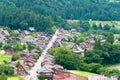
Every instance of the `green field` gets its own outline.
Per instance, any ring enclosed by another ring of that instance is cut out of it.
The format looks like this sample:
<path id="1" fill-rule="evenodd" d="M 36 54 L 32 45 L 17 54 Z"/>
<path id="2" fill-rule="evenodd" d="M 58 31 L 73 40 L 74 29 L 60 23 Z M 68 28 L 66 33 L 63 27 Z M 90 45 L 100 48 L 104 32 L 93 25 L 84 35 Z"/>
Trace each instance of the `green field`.
<path id="1" fill-rule="evenodd" d="M 22 80 L 24 79 L 18 76 L 9 76 L 7 80 Z"/>
<path id="2" fill-rule="evenodd" d="M 120 21 L 90 21 L 91 26 L 93 23 L 96 23 L 98 26 L 100 23 L 106 25 L 104 24 L 109 24 L 110 26 L 115 25 L 116 28 L 120 28 Z"/>
<path id="3" fill-rule="evenodd" d="M 4 61 L 10 62 L 11 60 L 12 55 L 11 57 L 11 55 L 1 54 L 0 55 L 0 64 L 4 64 Z"/>
<path id="4" fill-rule="evenodd" d="M 106 25 L 104 24 L 109 24 L 110 26 L 115 25 L 115 27 L 120 29 L 120 21 L 96 21 L 92 20 L 94 21 L 89 21 L 91 26 L 94 22 L 96 25 L 103 24 Z M 80 21 L 78 20 L 73 20 L 74 23 L 78 23 Z"/>
<path id="5" fill-rule="evenodd" d="M 108 0 L 111 2 L 120 2 L 120 0 Z"/>
<path id="6" fill-rule="evenodd" d="M 70 70 L 68 71 L 82 77 L 87 78 L 91 75 L 98 75 L 93 73 L 82 71 L 74 70 Z"/>

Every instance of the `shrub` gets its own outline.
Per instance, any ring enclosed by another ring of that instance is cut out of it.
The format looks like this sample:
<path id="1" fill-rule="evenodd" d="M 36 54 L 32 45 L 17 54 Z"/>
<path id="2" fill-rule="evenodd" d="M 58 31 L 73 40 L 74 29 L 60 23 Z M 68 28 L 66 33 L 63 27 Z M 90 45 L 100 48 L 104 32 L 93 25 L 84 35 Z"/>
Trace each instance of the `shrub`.
<path id="1" fill-rule="evenodd" d="M 48 76 L 44 75 L 39 75 L 38 78 L 40 80 L 46 80 L 44 79 L 49 80 L 50 80 Z"/>
<path id="2" fill-rule="evenodd" d="M 20 54 L 13 54 L 12 59 L 12 61 L 16 61 L 16 60 L 20 59 L 21 55 L 20 57 Z"/>

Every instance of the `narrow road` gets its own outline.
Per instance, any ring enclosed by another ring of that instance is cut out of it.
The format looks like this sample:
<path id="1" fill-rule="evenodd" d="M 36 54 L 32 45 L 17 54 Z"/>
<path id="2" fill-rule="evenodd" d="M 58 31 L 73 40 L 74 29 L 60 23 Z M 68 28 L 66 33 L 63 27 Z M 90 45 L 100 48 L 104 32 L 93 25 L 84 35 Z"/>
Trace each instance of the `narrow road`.
<path id="1" fill-rule="evenodd" d="M 56 40 L 58 36 L 56 35 L 59 33 L 59 29 L 57 29 L 55 33 L 52 37 L 51 41 L 49 42 L 46 48 L 42 53 L 42 54 L 39 58 L 37 62 L 36 61 L 35 65 L 29 73 L 31 74 L 29 76 L 28 74 L 25 78 L 25 80 L 37 80 L 37 73 L 36 73 L 38 69 L 42 68 L 41 67 L 41 64 L 43 60 L 45 55 L 46 55 L 48 50 L 52 47 L 53 44 Z"/>

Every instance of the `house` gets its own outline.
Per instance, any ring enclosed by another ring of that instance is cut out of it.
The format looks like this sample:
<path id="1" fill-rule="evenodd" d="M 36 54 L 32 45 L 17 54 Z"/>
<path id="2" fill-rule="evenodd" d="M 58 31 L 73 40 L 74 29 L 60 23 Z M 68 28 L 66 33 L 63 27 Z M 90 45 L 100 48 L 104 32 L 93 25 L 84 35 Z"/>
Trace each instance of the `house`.
<path id="1" fill-rule="evenodd" d="M 91 75 L 93 76 L 89 76 L 88 79 L 89 80 L 118 80 L 118 77 L 114 76 L 113 76 L 109 78 L 103 75 Z"/>
<path id="2" fill-rule="evenodd" d="M 62 47 L 63 46 L 61 42 L 62 41 L 57 41 L 59 40 L 55 41 L 54 45 L 52 46 L 55 47 Z"/>
<path id="3" fill-rule="evenodd" d="M 86 79 L 72 73 L 63 71 L 60 71 L 53 76 L 53 80 L 88 80 Z"/>
<path id="4" fill-rule="evenodd" d="M 10 47 L 9 48 L 5 50 L 6 54 L 11 54 L 15 53 L 15 51 L 12 46 Z"/>
<path id="5" fill-rule="evenodd" d="M 75 22 L 72 20 L 67 20 L 68 25 L 69 24 L 73 24 Z"/>
<path id="6" fill-rule="evenodd" d="M 53 70 L 55 71 L 53 72 L 58 71 L 62 71 L 63 69 L 63 67 L 59 65 L 55 64 L 57 65 L 55 65 L 51 67 L 52 69 Z"/>
<path id="7" fill-rule="evenodd" d="M 120 39 L 116 36 L 115 35 L 114 40 L 115 43 L 120 42 Z"/>
<path id="8" fill-rule="evenodd" d="M 20 65 L 17 70 L 17 75 L 23 76 L 28 74 L 28 73 L 25 67 L 23 66 L 25 65 Z"/>
<path id="9" fill-rule="evenodd" d="M 35 31 L 34 27 L 29 27 L 30 32 L 31 31 Z"/>
<path id="10" fill-rule="evenodd" d="M 18 30 L 14 30 L 15 35 L 16 34 L 19 34 L 19 31 Z"/>
<path id="11" fill-rule="evenodd" d="M 40 52 L 40 51 L 36 49 L 34 49 L 30 51 L 30 53 L 35 54 L 41 53 Z"/>
<path id="12" fill-rule="evenodd" d="M 88 41 L 94 40 L 95 35 L 94 34 L 90 34 L 87 38 L 87 42 Z"/>
<path id="13" fill-rule="evenodd" d="M 66 78 L 70 77 L 70 73 L 68 72 L 59 71 L 55 73 L 53 77 L 53 80 L 64 80 Z"/>
<path id="14" fill-rule="evenodd" d="M 7 30 L 0 29 L 0 34 L 2 34 L 4 36 L 10 35 L 9 34 Z"/>
<path id="15" fill-rule="evenodd" d="M 103 35 L 97 35 L 96 37 L 100 39 L 101 42 L 105 42 L 106 41 L 106 37 Z"/>
<path id="16" fill-rule="evenodd" d="M 77 51 L 73 51 L 73 53 L 84 55 L 84 50 L 79 50 Z"/>
<path id="17" fill-rule="evenodd" d="M 59 31 L 59 33 L 65 33 L 65 30 L 62 28 L 60 28 Z"/>
<path id="18" fill-rule="evenodd" d="M 77 49 L 77 44 L 73 44 L 72 48 L 70 49 Z"/>
<path id="19" fill-rule="evenodd" d="M 27 56 L 26 59 L 25 58 L 23 63 L 25 66 L 26 67 L 30 68 L 34 66 L 35 64 L 35 59 L 31 56 Z"/>
<path id="20" fill-rule="evenodd" d="M 49 54 L 48 54 L 43 58 L 52 58 L 53 59 L 55 57 L 53 56 Z"/>
<path id="21" fill-rule="evenodd" d="M 71 34 L 76 34 L 77 32 L 77 30 L 75 29 L 71 29 Z"/>
<path id="22" fill-rule="evenodd" d="M 48 65 L 53 66 L 55 64 L 54 61 L 50 60 L 46 60 L 42 62 L 43 67 L 44 66 Z"/>
<path id="23" fill-rule="evenodd" d="M 73 53 L 80 54 L 84 55 L 82 54 L 84 54 L 84 50 L 80 48 L 77 44 L 74 44 L 72 47 L 72 49 Z"/>
<path id="24" fill-rule="evenodd" d="M 24 30 L 21 34 L 23 37 L 31 35 L 30 34 L 30 32 L 29 32 L 25 30 L 25 32 Z"/>
<path id="25" fill-rule="evenodd" d="M 51 77 L 53 76 L 54 72 L 53 70 L 47 67 L 42 67 L 42 68 L 37 70 L 37 73 L 43 75 L 45 75 Z"/>

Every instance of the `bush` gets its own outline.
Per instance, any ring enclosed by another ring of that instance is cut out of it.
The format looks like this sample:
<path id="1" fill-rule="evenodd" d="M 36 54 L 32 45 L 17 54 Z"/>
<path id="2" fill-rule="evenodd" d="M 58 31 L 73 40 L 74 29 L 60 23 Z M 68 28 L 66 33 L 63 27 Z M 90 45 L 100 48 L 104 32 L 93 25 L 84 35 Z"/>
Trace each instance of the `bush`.
<path id="1" fill-rule="evenodd" d="M 85 63 L 82 63 L 80 66 L 80 70 L 85 71 L 96 73 L 98 72 L 96 71 L 102 67 L 102 65 L 98 63 L 93 63 L 89 64 Z"/>
<path id="2" fill-rule="evenodd" d="M 0 74 L 5 73 L 3 74 L 9 75 L 13 75 L 14 73 L 14 68 L 9 66 L 4 65 L 0 65 Z M 1 79 L 0 78 L 0 80 L 1 80 Z"/>
<path id="3" fill-rule="evenodd" d="M 39 75 L 38 78 L 38 80 L 46 80 L 44 79 L 49 80 L 50 80 L 48 76 L 44 75 Z"/>
<path id="4" fill-rule="evenodd" d="M 39 55 L 35 54 L 32 55 L 35 60 L 39 59 Z"/>
<path id="5" fill-rule="evenodd" d="M 17 69 L 20 65 L 20 62 L 18 61 L 16 65 Z"/>
<path id="6" fill-rule="evenodd" d="M 16 61 L 16 60 L 20 59 L 21 55 L 20 57 L 20 54 L 13 54 L 12 59 L 12 61 Z"/>
<path id="7" fill-rule="evenodd" d="M 87 66 L 89 66 L 89 70 L 87 70 L 94 73 L 98 72 L 96 71 L 102 67 L 102 65 L 98 63 L 92 63 Z"/>

